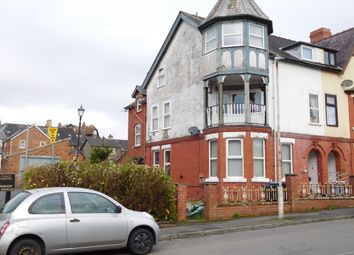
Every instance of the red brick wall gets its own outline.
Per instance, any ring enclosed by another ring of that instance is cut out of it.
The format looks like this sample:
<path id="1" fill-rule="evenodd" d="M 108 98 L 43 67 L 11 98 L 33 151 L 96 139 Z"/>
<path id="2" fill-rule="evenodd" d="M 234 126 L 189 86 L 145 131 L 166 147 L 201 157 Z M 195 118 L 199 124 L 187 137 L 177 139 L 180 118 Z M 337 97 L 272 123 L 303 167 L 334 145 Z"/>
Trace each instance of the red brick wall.
<path id="1" fill-rule="evenodd" d="M 348 95 L 349 105 L 349 109 L 350 125 L 349 129 L 350 127 L 351 141 L 351 164 L 352 174 L 354 174 L 354 95 Z"/>

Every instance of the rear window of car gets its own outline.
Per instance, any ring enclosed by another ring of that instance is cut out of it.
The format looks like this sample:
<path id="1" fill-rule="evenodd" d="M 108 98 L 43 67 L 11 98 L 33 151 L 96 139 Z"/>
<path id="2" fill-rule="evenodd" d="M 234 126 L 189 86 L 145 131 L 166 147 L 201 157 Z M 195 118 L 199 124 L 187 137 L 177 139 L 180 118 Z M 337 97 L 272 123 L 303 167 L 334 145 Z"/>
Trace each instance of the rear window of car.
<path id="1" fill-rule="evenodd" d="M 25 199 L 31 195 L 31 193 L 29 192 L 23 191 L 25 192 L 22 192 L 13 198 L 7 203 L 5 205 L 2 211 L 2 213 L 6 214 L 8 213 L 12 213 Z"/>

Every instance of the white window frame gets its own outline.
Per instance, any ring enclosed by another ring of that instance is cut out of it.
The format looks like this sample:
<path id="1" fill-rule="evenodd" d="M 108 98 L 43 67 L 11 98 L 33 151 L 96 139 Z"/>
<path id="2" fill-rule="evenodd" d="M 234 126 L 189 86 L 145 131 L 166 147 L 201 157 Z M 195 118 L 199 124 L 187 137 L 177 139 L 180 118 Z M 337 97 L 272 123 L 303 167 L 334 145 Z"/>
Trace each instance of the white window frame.
<path id="1" fill-rule="evenodd" d="M 25 149 L 26 147 L 26 141 L 24 140 L 19 140 L 19 149 Z"/>
<path id="2" fill-rule="evenodd" d="M 141 141 L 142 137 L 141 134 L 142 134 L 141 130 L 142 126 L 141 123 L 139 123 L 134 126 L 135 144 L 134 142 L 135 146 L 136 147 L 142 146 L 141 145 Z M 140 127 L 140 133 L 137 132 L 137 127 Z M 137 141 L 137 137 L 140 137 L 140 141 L 138 144 Z"/>
<path id="3" fill-rule="evenodd" d="M 40 141 L 39 146 L 42 147 L 48 144 L 44 141 Z"/>
<path id="4" fill-rule="evenodd" d="M 169 172 L 168 174 L 170 177 L 171 173 L 171 150 L 169 149 L 165 149 L 164 152 L 164 170 L 165 174 L 167 174 L 166 170 L 166 166 L 169 166 Z M 166 153 L 169 152 L 170 154 L 170 162 L 166 162 Z"/>
<path id="5" fill-rule="evenodd" d="M 301 48 L 301 53 L 302 59 L 310 61 L 314 61 L 314 49 L 308 46 L 306 46 L 302 45 Z M 310 49 L 312 54 L 310 55 L 312 55 L 311 59 L 304 57 L 304 49 Z"/>
<path id="6" fill-rule="evenodd" d="M 293 174 L 293 144 L 291 143 L 281 143 L 282 149 L 284 145 L 289 146 L 290 148 L 290 160 L 284 160 L 283 155 L 282 158 L 282 166 L 284 161 L 284 163 L 290 163 L 291 169 L 290 175 L 291 174 Z M 283 179 L 285 176 L 283 169 L 282 167 L 283 178 L 282 176 Z"/>
<path id="7" fill-rule="evenodd" d="M 152 105 L 151 108 L 151 132 L 157 132 L 159 128 L 159 109 L 158 105 Z M 157 129 L 154 129 L 154 120 L 158 121 L 157 122 Z M 154 116 L 154 108 L 158 109 L 157 110 L 157 114 L 158 115 Z"/>
<path id="8" fill-rule="evenodd" d="M 165 130 L 170 129 L 172 125 L 171 122 L 172 122 L 171 115 L 171 101 L 167 101 L 163 102 L 163 130 Z M 168 126 L 166 122 L 166 117 L 169 116 L 170 118 L 170 122 Z M 165 109 L 166 104 L 169 104 L 169 110 L 170 110 L 167 114 L 166 111 L 166 107 Z"/>
<path id="9" fill-rule="evenodd" d="M 244 44 L 243 35 L 244 34 L 243 23 L 241 22 L 234 22 L 232 23 L 226 23 L 222 24 L 222 47 L 227 48 L 225 47 L 229 47 L 242 46 Z M 224 27 L 225 25 L 229 25 L 232 24 L 241 24 L 242 29 L 241 33 L 225 34 L 224 31 Z M 233 35 L 241 35 L 241 43 L 239 44 L 229 45 L 225 45 L 224 41 L 224 37 L 227 36 L 231 36 Z"/>
<path id="10" fill-rule="evenodd" d="M 218 27 L 214 26 L 212 27 L 207 30 L 206 31 L 204 37 L 205 42 L 204 43 L 204 50 L 205 54 L 206 54 L 216 49 L 218 44 L 218 33 L 217 28 Z M 215 40 L 216 40 L 216 44 L 215 47 L 211 48 L 208 50 L 207 44 L 214 40 Z M 211 33 L 209 32 L 213 30 L 215 30 L 215 37 L 210 38 L 208 37 L 208 33 Z"/>
<path id="11" fill-rule="evenodd" d="M 226 144 L 226 179 L 224 179 L 224 182 L 247 182 L 247 179 L 244 178 L 244 147 L 243 143 L 244 143 L 243 139 L 238 139 L 232 138 L 234 139 L 227 139 Z M 229 159 L 241 159 L 242 161 L 242 176 L 229 176 L 229 162 L 228 164 Z M 241 143 L 241 155 L 239 156 L 229 156 L 229 145 L 230 141 L 240 141 Z"/>
<path id="12" fill-rule="evenodd" d="M 249 42 L 250 46 L 255 47 L 253 48 L 257 48 L 264 49 L 265 47 L 265 30 L 263 26 L 252 23 L 250 23 L 249 26 Z M 251 44 L 251 36 L 253 37 L 262 38 L 262 47 L 261 47 L 254 45 Z M 259 35 L 253 34 L 251 32 L 251 26 L 260 27 L 262 30 L 262 36 L 260 37 Z"/>
<path id="13" fill-rule="evenodd" d="M 216 139 L 212 139 L 208 141 L 209 159 L 209 178 L 208 178 L 204 181 L 209 182 L 219 182 L 219 179 L 217 175 L 218 173 L 218 168 L 217 166 L 216 173 L 217 173 L 216 176 L 211 176 L 211 162 L 214 161 L 218 162 L 218 158 L 216 154 L 216 157 L 212 157 L 211 152 L 211 143 L 217 142 L 216 143 L 217 148 L 218 146 L 218 141 Z"/>
<path id="14" fill-rule="evenodd" d="M 138 98 L 136 102 L 136 106 L 137 112 L 141 112 L 142 110 L 142 101 L 143 99 L 142 98 Z"/>
<path id="15" fill-rule="evenodd" d="M 161 158 L 160 155 L 160 150 L 154 150 L 152 151 L 153 155 L 153 167 L 155 168 L 159 168 L 160 166 L 160 162 Z M 159 155 L 159 161 L 157 165 L 156 163 L 156 153 L 158 153 Z"/>
<path id="16" fill-rule="evenodd" d="M 157 73 L 157 88 L 158 88 L 162 87 L 166 85 L 166 70 L 165 66 L 161 66 L 163 67 L 158 68 Z M 160 82 L 160 78 L 163 78 L 163 82 L 161 84 Z M 159 72 L 162 71 L 161 73 Z"/>
<path id="17" fill-rule="evenodd" d="M 257 176 L 259 177 L 254 176 L 252 180 L 252 182 L 269 182 L 269 179 L 266 178 L 266 154 L 265 156 L 266 149 L 265 151 L 266 142 L 265 142 L 266 140 L 262 138 L 253 138 L 252 140 L 252 144 L 256 140 L 261 140 L 262 142 L 262 148 L 263 152 L 262 153 L 263 157 L 255 157 L 253 151 L 253 175 L 255 172 L 254 165 L 254 161 L 257 160 L 262 160 L 263 162 L 263 176 Z M 254 144 L 251 145 L 254 147 L 253 145 Z"/>
<path id="18" fill-rule="evenodd" d="M 322 121 L 321 114 L 321 101 L 320 94 L 316 92 L 309 92 L 308 95 L 308 113 L 309 121 L 310 125 L 321 125 Z M 317 96 L 318 102 L 318 108 L 311 107 L 310 103 L 310 99 L 311 95 L 316 96 Z M 318 110 L 318 114 L 319 118 L 318 123 L 316 122 L 312 122 L 311 119 L 311 110 Z"/>

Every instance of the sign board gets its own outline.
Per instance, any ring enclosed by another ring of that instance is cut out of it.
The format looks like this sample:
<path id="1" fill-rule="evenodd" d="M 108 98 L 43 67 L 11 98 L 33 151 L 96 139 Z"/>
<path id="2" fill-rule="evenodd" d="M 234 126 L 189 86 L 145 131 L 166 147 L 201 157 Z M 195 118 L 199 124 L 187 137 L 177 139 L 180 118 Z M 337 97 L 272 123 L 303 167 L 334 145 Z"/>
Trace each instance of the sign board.
<path id="1" fill-rule="evenodd" d="M 0 191 L 14 191 L 15 189 L 15 174 L 0 174 Z"/>
<path id="2" fill-rule="evenodd" d="M 57 132 L 58 132 L 58 128 L 49 127 L 48 130 L 48 134 L 50 138 L 52 144 L 56 142 Z"/>

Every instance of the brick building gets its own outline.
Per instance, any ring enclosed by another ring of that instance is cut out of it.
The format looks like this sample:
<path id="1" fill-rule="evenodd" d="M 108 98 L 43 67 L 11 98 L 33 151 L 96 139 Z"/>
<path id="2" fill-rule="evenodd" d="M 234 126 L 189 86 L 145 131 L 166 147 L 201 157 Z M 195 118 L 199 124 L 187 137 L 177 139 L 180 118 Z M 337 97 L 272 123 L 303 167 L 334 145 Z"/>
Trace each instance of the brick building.
<path id="1" fill-rule="evenodd" d="M 219 0 L 206 18 L 180 12 L 141 86 L 136 87 L 132 96 L 135 102 L 126 108 L 129 112 L 128 149 L 127 157 L 143 157 L 145 164 L 162 167 L 178 183 L 188 185 L 188 198 L 200 199 L 203 195 L 204 184 L 215 183 L 219 201 L 223 199 L 225 188 L 235 186 L 258 186 L 283 179 L 285 174 L 296 174 L 316 185 L 338 182 L 347 182 L 354 173 L 353 155 L 354 151 L 354 85 L 354 27 L 333 36 L 329 29 L 320 29 L 311 33 L 311 42 L 294 41 L 273 35 L 273 23 L 253 0 Z"/>

